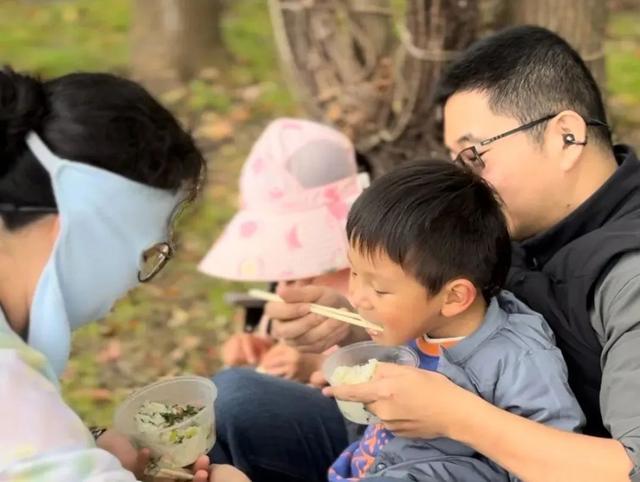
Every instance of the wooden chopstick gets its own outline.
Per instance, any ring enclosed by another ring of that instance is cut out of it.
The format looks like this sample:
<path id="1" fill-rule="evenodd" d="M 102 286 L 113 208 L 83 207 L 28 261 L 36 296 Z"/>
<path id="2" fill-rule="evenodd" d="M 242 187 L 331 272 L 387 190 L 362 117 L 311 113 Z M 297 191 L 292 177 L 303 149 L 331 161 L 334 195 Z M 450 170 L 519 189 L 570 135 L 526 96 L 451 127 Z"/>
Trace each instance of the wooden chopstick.
<path id="1" fill-rule="evenodd" d="M 361 327 L 377 331 L 383 331 L 382 327 L 364 319 L 357 314 L 349 311 L 316 304 L 310 304 L 310 311 L 316 314 Z M 251 296 L 265 301 L 280 302 L 285 302 L 282 298 L 276 294 L 267 291 L 256 289 L 252 289 L 247 292 Z"/>
<path id="2" fill-rule="evenodd" d="M 329 309 L 325 306 L 312 304 L 309 310 L 313 313 L 357 326 L 367 329 L 378 331 L 383 331 L 383 328 L 362 318 L 357 318 L 350 316 L 344 314 L 343 310 Z"/>

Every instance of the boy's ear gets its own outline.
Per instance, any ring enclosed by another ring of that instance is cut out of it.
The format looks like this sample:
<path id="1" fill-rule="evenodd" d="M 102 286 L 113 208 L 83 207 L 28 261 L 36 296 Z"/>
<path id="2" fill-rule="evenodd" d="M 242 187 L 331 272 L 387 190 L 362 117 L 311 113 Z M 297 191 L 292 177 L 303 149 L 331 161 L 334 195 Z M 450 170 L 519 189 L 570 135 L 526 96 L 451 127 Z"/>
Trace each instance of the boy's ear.
<path id="1" fill-rule="evenodd" d="M 465 311 L 475 300 L 478 294 L 477 290 L 473 283 L 466 279 L 461 278 L 453 280 L 446 284 L 443 289 L 444 293 L 443 303 L 441 309 L 441 314 L 446 317 L 453 317 Z"/>

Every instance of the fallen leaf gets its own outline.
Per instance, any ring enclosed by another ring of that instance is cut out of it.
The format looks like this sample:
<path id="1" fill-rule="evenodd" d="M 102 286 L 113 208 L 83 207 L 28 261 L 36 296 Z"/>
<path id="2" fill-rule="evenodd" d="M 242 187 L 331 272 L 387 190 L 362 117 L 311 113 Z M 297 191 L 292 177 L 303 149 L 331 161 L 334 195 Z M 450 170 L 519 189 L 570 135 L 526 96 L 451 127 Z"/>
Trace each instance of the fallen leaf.
<path id="1" fill-rule="evenodd" d="M 196 130 L 196 137 L 209 139 L 215 141 L 219 141 L 233 137 L 234 131 L 234 127 L 233 123 L 225 119 L 219 119 L 219 120 L 203 124 Z"/>
<path id="2" fill-rule="evenodd" d="M 171 317 L 167 323 L 170 328 L 177 328 L 183 326 L 188 322 L 189 318 L 189 313 L 181 308 L 175 307 L 172 312 Z"/>
<path id="3" fill-rule="evenodd" d="M 182 86 L 177 88 L 170 90 L 166 92 L 161 95 L 161 99 L 163 103 L 172 104 L 178 103 L 188 96 L 189 90 L 185 87 Z"/>
<path id="4" fill-rule="evenodd" d="M 216 80 L 220 77 L 220 73 L 218 69 L 214 67 L 207 67 L 200 71 L 200 72 L 197 77 L 203 80 L 212 81 Z"/>
<path id="5" fill-rule="evenodd" d="M 99 352 L 96 358 L 98 362 L 103 363 L 109 363 L 117 360 L 122 356 L 122 351 L 121 342 L 117 339 L 111 339 L 103 350 Z"/>
<path id="6" fill-rule="evenodd" d="M 241 97 L 244 101 L 249 102 L 255 102 L 262 94 L 264 90 L 264 86 L 261 84 L 254 84 L 256 85 L 249 86 L 241 90 Z"/>
<path id="7" fill-rule="evenodd" d="M 180 341 L 180 347 L 187 351 L 190 351 L 198 347 L 201 343 L 201 338 L 197 336 L 192 335 L 188 335 L 183 337 Z"/>
<path id="8" fill-rule="evenodd" d="M 177 362 L 183 360 L 186 354 L 184 349 L 180 348 L 174 348 L 176 349 L 172 350 L 169 356 L 172 361 Z"/>
<path id="9" fill-rule="evenodd" d="M 237 123 L 241 123 L 246 121 L 250 119 L 251 115 L 251 110 L 246 106 L 237 106 L 229 112 L 229 117 L 233 122 Z"/>

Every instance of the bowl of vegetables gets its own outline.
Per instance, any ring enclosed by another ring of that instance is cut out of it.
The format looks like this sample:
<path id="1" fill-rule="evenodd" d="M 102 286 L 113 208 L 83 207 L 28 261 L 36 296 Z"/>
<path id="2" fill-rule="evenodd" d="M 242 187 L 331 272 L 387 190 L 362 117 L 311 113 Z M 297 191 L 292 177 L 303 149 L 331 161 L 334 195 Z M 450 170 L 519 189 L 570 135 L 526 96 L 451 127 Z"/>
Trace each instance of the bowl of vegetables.
<path id="1" fill-rule="evenodd" d="M 218 392 L 213 382 L 207 378 L 195 376 L 182 376 L 150 384 L 132 393 L 117 409 L 114 418 L 114 428 L 128 437 L 138 448 L 148 448 L 151 452 L 152 463 L 160 467 L 173 468 L 184 467 L 194 463 L 199 456 L 208 453 L 215 443 L 215 426 L 214 403 Z"/>

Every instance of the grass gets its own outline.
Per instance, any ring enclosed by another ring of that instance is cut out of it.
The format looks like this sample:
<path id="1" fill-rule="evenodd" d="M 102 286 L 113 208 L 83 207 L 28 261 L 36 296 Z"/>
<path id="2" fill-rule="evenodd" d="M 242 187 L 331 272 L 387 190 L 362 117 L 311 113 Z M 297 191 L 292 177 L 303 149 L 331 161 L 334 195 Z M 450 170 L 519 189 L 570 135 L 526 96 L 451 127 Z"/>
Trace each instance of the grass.
<path id="1" fill-rule="evenodd" d="M 609 23 L 608 34 L 610 38 L 606 50 L 607 84 L 608 91 L 612 96 L 617 96 L 626 104 L 640 103 L 640 12 L 626 12 L 613 15 Z"/>

